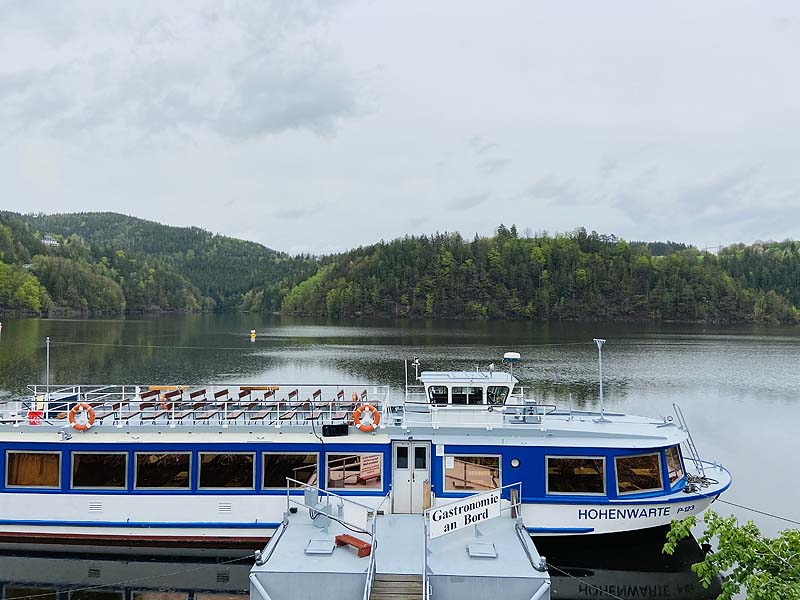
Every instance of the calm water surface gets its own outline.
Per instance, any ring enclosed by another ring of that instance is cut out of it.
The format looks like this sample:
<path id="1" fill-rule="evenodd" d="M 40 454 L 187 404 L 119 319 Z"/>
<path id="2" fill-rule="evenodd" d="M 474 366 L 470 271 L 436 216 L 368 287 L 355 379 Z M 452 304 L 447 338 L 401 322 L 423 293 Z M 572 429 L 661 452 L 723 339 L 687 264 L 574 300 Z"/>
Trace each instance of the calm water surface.
<path id="1" fill-rule="evenodd" d="M 52 338 L 50 383 L 157 383 L 168 384 L 229 382 L 296 383 L 387 383 L 400 389 L 404 381 L 403 360 L 418 355 L 425 369 L 465 369 L 498 364 L 505 350 L 519 351 L 524 360 L 514 371 L 525 386 L 544 399 L 566 407 L 598 407 L 597 352 L 592 337 L 608 338 L 603 354 L 606 409 L 657 416 L 672 414 L 672 402 L 680 403 L 703 458 L 721 461 L 734 473 L 734 485 L 724 497 L 728 500 L 800 520 L 800 486 L 796 485 L 800 438 L 795 430 L 800 416 L 800 328 L 665 326 L 638 324 L 534 324 L 515 322 L 429 322 L 383 321 L 334 322 L 241 315 L 195 315 L 154 319 L 100 320 L 6 320 L 0 333 L 0 396 L 22 393 L 26 384 L 45 382 L 45 336 Z M 786 524 L 742 510 L 736 513 L 742 520 L 752 519 L 768 534 L 774 534 Z M 731 507 L 717 503 L 714 508 L 721 513 L 731 513 Z M 254 344 L 248 339 L 251 328 L 259 332 Z M 674 591 L 658 597 L 685 598 Z"/>

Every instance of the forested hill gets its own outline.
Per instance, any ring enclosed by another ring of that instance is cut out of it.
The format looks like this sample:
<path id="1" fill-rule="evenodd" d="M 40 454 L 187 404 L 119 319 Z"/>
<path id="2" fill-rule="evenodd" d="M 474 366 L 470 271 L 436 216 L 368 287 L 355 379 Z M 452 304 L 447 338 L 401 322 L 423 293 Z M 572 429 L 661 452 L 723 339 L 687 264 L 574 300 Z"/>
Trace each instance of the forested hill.
<path id="1" fill-rule="evenodd" d="M 13 280 L 19 282 L 23 276 L 32 277 L 44 286 L 47 295 L 41 295 L 38 309 L 29 292 L 25 301 L 14 299 L 14 285 L 6 285 L 5 299 L 0 289 L 0 307 L 42 312 L 54 307 L 84 310 L 95 313 L 149 310 L 237 310 L 247 292 L 256 286 L 262 290 L 260 298 L 266 310 L 278 309 L 284 292 L 315 269 L 315 262 L 308 258 L 292 257 L 255 243 L 222 236 L 194 227 L 173 227 L 114 213 L 84 213 L 49 215 L 27 215 L 5 212 L 0 214 L 0 261 L 13 267 L 8 276 L 16 269 Z M 46 247 L 41 240 L 48 235 L 54 238 L 54 244 Z"/>
<path id="2" fill-rule="evenodd" d="M 795 241 L 726 248 L 718 256 L 676 243 L 631 243 L 579 229 L 568 235 L 519 237 L 515 228 L 499 227 L 496 236 L 465 241 L 458 233 L 406 238 L 358 249 L 325 259 L 317 273 L 292 289 L 283 300 L 283 312 L 334 317 L 368 315 L 450 318 L 577 319 L 631 319 L 730 322 L 766 321 L 773 322 L 798 322 L 798 311 L 794 305 L 800 302 L 800 254 Z"/>
<path id="3" fill-rule="evenodd" d="M 678 242 L 630 242 L 580 229 L 564 235 L 519 236 L 515 227 L 499 227 L 494 236 L 467 240 L 456 234 L 407 237 L 321 258 L 293 257 L 258 244 L 217 235 L 195 227 L 173 227 L 113 213 L 85 213 L 54 215 L 24 215 L 0 211 L 0 309 L 46 315 L 56 309 L 72 309 L 93 314 L 159 310 L 232 310 L 323 316 L 334 318 L 367 316 L 445 318 L 574 319 L 620 319 L 725 322 L 770 322 L 797 323 L 800 317 L 800 244 L 792 241 L 729 246 L 715 255 Z"/>

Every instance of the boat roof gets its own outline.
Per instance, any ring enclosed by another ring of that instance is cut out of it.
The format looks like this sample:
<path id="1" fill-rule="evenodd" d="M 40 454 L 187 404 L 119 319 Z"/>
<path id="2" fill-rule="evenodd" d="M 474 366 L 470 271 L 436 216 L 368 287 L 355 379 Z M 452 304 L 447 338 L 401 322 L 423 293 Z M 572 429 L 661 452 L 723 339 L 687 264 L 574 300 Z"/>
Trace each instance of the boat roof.
<path id="1" fill-rule="evenodd" d="M 437 384 L 467 383 L 490 384 L 515 384 L 519 381 L 509 373 L 501 371 L 423 371 L 418 379 L 425 384 Z"/>

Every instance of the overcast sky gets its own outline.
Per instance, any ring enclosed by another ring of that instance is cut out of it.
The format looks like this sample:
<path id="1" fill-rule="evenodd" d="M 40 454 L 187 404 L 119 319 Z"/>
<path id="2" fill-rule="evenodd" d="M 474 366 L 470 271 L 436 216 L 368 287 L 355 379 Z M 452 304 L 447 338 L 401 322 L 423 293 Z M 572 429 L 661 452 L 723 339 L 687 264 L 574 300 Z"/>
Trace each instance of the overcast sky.
<path id="1" fill-rule="evenodd" d="M 445 231 L 487 235 L 501 222 L 536 231 L 565 231 L 580 226 L 630 239 L 676 239 L 701 245 L 800 236 L 800 2 L 790 1 L 616 2 L 331 1 L 219 1 L 0 0 L 0 208 L 25 212 L 117 211 L 174 225 L 195 225 L 290 252 L 324 253 L 409 234 Z"/>

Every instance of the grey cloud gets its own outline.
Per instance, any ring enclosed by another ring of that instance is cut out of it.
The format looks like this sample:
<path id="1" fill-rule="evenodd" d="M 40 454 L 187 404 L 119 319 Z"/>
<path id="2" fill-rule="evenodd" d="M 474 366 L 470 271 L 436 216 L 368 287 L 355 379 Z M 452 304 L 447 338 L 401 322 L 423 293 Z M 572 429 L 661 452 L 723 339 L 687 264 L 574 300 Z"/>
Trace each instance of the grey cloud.
<path id="1" fill-rule="evenodd" d="M 477 164 L 477 169 L 487 174 L 495 174 L 511 164 L 511 159 L 505 158 L 490 158 L 482 161 Z"/>
<path id="2" fill-rule="evenodd" d="M 306 209 L 298 208 L 294 209 L 286 209 L 273 212 L 273 216 L 280 219 L 293 220 L 302 218 L 308 215 L 310 211 Z"/>
<path id="3" fill-rule="evenodd" d="M 447 208 L 455 210 L 468 210 L 476 207 L 482 204 L 489 199 L 490 195 L 487 191 L 484 193 L 472 194 L 456 198 L 448 204 Z"/>
<path id="4" fill-rule="evenodd" d="M 50 14 L 40 28 L 29 24 L 47 51 L 63 58 L 46 68 L 0 63 L 0 127 L 8 133 L 21 129 L 38 131 L 64 138 L 111 128 L 125 129 L 127 138 L 200 128 L 232 138 L 255 138 L 292 129 L 306 129 L 329 135 L 340 119 L 358 115 L 359 86 L 332 49 L 316 41 L 305 31 L 325 19 L 332 9 L 325 3 L 239 2 L 220 10 L 218 3 L 208 0 L 204 3 L 136 4 L 119 16 L 113 8 L 96 11 L 102 14 L 81 22 L 81 2 L 68 2 L 76 11 L 60 10 Z M 18 5 L 8 24 L 0 24 L 0 38 L 20 19 L 48 9 L 33 2 L 27 10 Z M 59 29 L 58 20 L 68 20 L 74 25 Z M 59 37 L 50 35 L 54 27 L 64 34 Z"/>
<path id="5" fill-rule="evenodd" d="M 532 199 L 552 201 L 561 198 L 574 198 L 578 195 L 571 181 L 563 180 L 551 174 L 541 178 L 532 185 L 525 189 L 521 195 Z"/>
<path id="6" fill-rule="evenodd" d="M 485 139 L 480 136 L 472 136 L 468 141 L 470 146 L 476 154 L 484 154 L 490 150 L 498 147 L 498 144 L 491 141 Z"/>

